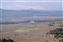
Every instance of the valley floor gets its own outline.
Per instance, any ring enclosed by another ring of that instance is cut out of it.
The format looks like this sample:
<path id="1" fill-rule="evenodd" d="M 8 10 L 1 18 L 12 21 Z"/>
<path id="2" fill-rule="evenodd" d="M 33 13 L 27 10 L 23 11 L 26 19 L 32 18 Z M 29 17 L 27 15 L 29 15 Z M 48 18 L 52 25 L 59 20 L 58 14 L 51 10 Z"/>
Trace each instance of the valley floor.
<path id="1" fill-rule="evenodd" d="M 58 27 L 58 24 L 55 24 L 52 26 L 47 25 L 50 23 L 39 23 L 37 24 L 12 24 L 4 25 L 0 25 L 0 39 L 4 38 L 9 39 L 9 38 L 14 40 L 16 42 L 57 42 L 59 41 L 52 36 L 54 35 L 50 35 L 46 33 L 49 32 L 49 31 Z"/>

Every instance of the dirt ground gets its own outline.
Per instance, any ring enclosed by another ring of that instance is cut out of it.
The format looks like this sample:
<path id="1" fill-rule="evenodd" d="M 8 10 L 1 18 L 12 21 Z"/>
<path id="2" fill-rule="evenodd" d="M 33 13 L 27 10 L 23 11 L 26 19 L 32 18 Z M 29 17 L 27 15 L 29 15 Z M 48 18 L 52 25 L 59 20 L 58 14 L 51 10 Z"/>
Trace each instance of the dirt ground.
<path id="1" fill-rule="evenodd" d="M 48 23 L 38 23 L 36 24 L 12 24 L 4 25 L 0 25 L 0 39 L 4 38 L 9 39 L 9 38 L 14 40 L 16 42 L 58 42 L 58 40 L 53 37 L 55 36 L 47 34 L 48 31 L 49 33 L 49 31 L 58 27 L 58 24 L 54 24 L 53 26 L 49 26 Z"/>

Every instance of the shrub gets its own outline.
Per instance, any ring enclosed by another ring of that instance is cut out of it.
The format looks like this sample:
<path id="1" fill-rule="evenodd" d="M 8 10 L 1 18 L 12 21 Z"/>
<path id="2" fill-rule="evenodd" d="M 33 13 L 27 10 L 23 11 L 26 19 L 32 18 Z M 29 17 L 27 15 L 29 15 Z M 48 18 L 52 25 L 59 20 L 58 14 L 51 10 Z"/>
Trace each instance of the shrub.
<path id="1" fill-rule="evenodd" d="M 54 30 L 50 30 L 49 34 L 50 32 L 50 34 L 54 35 L 55 38 L 63 38 L 63 29 L 62 28 L 58 28 Z"/>
<path id="2" fill-rule="evenodd" d="M 14 41 L 10 39 L 6 40 L 8 39 L 4 39 L 0 40 L 0 42 L 14 42 Z"/>

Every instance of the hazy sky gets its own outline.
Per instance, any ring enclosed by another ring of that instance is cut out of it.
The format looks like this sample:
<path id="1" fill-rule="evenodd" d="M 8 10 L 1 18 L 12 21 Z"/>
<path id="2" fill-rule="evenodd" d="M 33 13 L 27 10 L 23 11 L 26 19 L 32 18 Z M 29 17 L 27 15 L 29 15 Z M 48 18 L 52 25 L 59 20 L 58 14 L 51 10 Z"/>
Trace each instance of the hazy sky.
<path id="1" fill-rule="evenodd" d="M 0 6 L 1 6 L 0 8 L 2 9 L 9 9 L 9 10 L 36 9 L 36 10 L 61 10 L 62 9 L 62 2 L 60 2 L 61 0 L 0 0 L 0 2 L 1 3 Z M 24 1 L 24 2 L 21 2 L 21 1 Z M 44 2 L 41 2 L 41 1 L 44 1 Z M 5 1 L 7 1 L 6 3 Z M 27 2 L 30 1 L 30 2 Z M 39 1 L 40 1 L 40 2 Z"/>
<path id="2" fill-rule="evenodd" d="M 4 1 L 63 1 L 61 0 L 1 0 Z"/>

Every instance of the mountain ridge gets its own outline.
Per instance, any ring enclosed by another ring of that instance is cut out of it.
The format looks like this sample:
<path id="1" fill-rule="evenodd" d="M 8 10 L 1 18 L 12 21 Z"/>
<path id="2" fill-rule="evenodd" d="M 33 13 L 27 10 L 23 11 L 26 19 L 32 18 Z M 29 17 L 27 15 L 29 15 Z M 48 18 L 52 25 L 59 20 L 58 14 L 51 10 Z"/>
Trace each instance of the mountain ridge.
<path id="1" fill-rule="evenodd" d="M 54 16 L 62 16 L 63 11 L 45 11 L 41 10 L 43 11 L 39 10 L 32 10 L 34 9 L 30 10 L 10 10 L 0 9 L 0 13 L 5 14 L 16 14 L 20 15 L 18 14 L 23 15 L 29 15 L 34 16 L 32 14 L 36 15 L 40 16 L 38 15 L 43 16 L 41 15 L 45 16 L 49 16 L 47 15 Z"/>
<path id="2" fill-rule="evenodd" d="M 0 14 L 0 21 L 2 21 L 2 23 L 0 22 L 0 24 L 10 24 L 11 23 L 11 24 L 14 24 L 14 23 L 25 23 L 25 22 L 30 22 L 31 20 L 34 20 L 35 22 L 44 22 L 44 21 L 51 21 L 52 19 L 50 19 L 49 17 L 53 16 L 52 17 L 62 17 L 63 16 L 62 12 L 63 13 L 63 11 L 20 10 L 18 11 L 18 10 L 4 10 L 4 9 L 0 9 L 0 13 L 2 13 L 2 14 Z M 57 20 L 63 20 L 61 18 L 57 18 Z M 49 16 L 48 18 L 45 17 Z M 55 20 L 54 18 L 53 19 Z M 26 17 L 24 18 L 24 17 Z M 43 20 L 43 19 L 45 19 Z M 19 20 L 17 21 L 17 20 Z M 23 17 L 23 18 L 22 17 Z M 44 17 L 44 18 L 43 18 Z M 22 21 L 21 21 L 22 20 Z"/>

